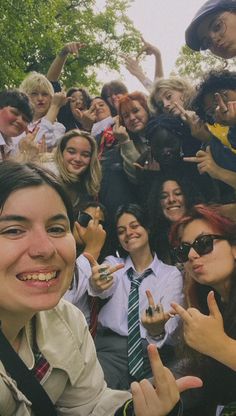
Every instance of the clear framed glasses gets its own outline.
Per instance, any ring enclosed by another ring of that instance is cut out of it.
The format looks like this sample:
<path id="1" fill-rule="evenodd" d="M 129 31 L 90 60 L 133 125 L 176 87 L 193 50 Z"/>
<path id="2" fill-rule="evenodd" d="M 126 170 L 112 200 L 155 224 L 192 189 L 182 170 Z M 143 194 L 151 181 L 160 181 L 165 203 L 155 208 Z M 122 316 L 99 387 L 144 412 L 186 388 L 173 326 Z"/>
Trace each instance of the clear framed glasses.
<path id="1" fill-rule="evenodd" d="M 200 49 L 203 50 L 211 49 L 213 47 L 214 43 L 214 39 L 216 36 L 220 36 L 220 37 L 224 35 L 227 29 L 227 26 L 224 17 L 222 17 L 222 13 L 220 16 L 216 17 L 213 21 L 210 26 L 210 28 L 208 31 L 208 36 L 205 36 L 201 41 L 201 45 Z"/>

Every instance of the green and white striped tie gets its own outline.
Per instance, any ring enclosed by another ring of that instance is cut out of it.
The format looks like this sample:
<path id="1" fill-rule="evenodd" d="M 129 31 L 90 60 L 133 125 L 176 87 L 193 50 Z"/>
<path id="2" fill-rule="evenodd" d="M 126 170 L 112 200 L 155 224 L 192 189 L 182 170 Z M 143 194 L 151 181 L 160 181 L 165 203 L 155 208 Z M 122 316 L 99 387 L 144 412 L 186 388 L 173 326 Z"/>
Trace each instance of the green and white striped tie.
<path id="1" fill-rule="evenodd" d="M 128 277 L 131 281 L 131 284 L 128 301 L 128 362 L 129 374 L 137 380 L 141 380 L 144 376 L 143 365 L 143 357 L 142 342 L 140 333 L 139 314 L 139 287 L 143 279 L 153 272 L 151 269 L 147 269 L 139 278 L 133 279 L 133 273 L 134 271 L 131 267 L 127 272 Z"/>

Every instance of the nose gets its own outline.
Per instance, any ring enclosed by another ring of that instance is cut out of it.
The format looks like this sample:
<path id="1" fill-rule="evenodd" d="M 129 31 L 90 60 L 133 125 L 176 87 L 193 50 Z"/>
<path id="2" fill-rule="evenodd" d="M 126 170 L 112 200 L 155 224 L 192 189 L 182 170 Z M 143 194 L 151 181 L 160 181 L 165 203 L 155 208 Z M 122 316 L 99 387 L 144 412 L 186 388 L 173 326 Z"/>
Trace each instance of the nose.
<path id="1" fill-rule="evenodd" d="M 176 202 L 176 198 L 175 194 L 171 193 L 168 195 L 168 202 L 171 203 Z"/>
<path id="2" fill-rule="evenodd" d="M 200 257 L 198 253 L 195 251 L 193 247 L 191 247 L 188 255 L 188 258 L 190 261 Z"/>
<path id="3" fill-rule="evenodd" d="M 41 258 L 46 260 L 49 259 L 54 256 L 56 252 L 56 248 L 53 242 L 45 229 L 40 232 L 38 230 L 36 236 L 33 232 L 32 237 L 30 243 L 29 254 L 31 258 Z"/>

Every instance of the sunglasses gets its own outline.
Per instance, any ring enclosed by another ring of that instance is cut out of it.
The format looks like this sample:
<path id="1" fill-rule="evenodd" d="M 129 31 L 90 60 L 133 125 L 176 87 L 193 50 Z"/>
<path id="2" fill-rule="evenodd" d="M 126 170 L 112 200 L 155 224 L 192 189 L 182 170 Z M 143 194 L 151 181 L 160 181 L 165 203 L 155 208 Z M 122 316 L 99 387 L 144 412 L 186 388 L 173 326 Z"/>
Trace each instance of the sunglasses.
<path id="1" fill-rule="evenodd" d="M 78 223 L 82 226 L 86 228 L 88 225 L 89 221 L 93 219 L 93 217 L 89 214 L 85 212 L 80 212 L 77 219 Z M 105 222 L 101 220 L 99 220 L 99 225 L 100 223 L 103 227 L 104 229 L 105 223 Z"/>
<path id="2" fill-rule="evenodd" d="M 210 253 L 211 251 L 212 253 L 214 240 L 227 240 L 226 237 L 218 235 L 214 235 L 208 234 L 210 235 L 203 235 L 196 238 L 192 244 L 184 242 L 179 246 L 173 249 L 174 255 L 177 261 L 181 263 L 185 263 L 189 260 L 188 256 L 189 256 L 190 249 L 193 248 L 197 254 L 201 256 Z"/>

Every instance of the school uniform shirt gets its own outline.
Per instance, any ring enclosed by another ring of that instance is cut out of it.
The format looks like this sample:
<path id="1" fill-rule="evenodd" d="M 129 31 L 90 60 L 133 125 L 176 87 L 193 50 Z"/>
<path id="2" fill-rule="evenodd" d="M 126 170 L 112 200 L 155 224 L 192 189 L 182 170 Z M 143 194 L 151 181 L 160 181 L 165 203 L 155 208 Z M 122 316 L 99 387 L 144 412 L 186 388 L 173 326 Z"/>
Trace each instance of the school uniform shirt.
<path id="1" fill-rule="evenodd" d="M 92 273 L 91 271 L 91 267 L 87 259 L 81 254 L 76 260 L 77 276 L 79 278 L 73 277 L 72 285 L 71 289 L 67 290 L 63 298 L 73 304 L 82 311 L 89 326 L 90 323 L 90 308 L 87 289 L 88 285 L 88 280 Z"/>
<path id="2" fill-rule="evenodd" d="M 3 150 L 5 155 L 6 160 L 7 159 L 15 154 L 16 145 L 11 138 L 8 138 L 7 143 L 6 141 L 1 133 L 0 134 L 0 146 L 4 146 Z M 0 161 L 4 160 L 3 159 L 1 151 L 0 154 Z"/>
<path id="3" fill-rule="evenodd" d="M 165 335 L 163 339 L 159 340 L 151 337 L 141 323 L 141 316 L 149 306 L 145 291 L 150 290 L 154 299 L 155 304 L 161 303 L 165 312 L 170 310 L 172 301 L 183 304 L 183 280 L 182 275 L 176 267 L 165 264 L 161 261 L 155 255 L 153 261 L 146 269 L 151 268 L 152 272 L 150 275 L 143 279 L 139 288 L 140 333 L 142 338 L 146 339 L 150 343 L 155 343 L 160 349 L 165 343 L 172 345 L 176 343 L 177 330 L 180 322 L 179 317 L 170 318 L 165 325 Z M 129 255 L 126 259 L 112 256 L 108 256 L 104 263 L 108 263 L 113 266 L 120 263 L 124 264 L 124 268 L 119 270 L 113 274 L 114 281 L 112 287 L 106 291 L 100 292 L 93 289 L 88 279 L 88 291 L 90 295 L 99 297 L 103 299 L 110 298 L 100 311 L 98 317 L 98 323 L 103 327 L 108 328 L 113 331 L 122 336 L 128 336 L 128 300 L 131 283 L 128 277 L 127 272 L 130 267 L 135 268 Z"/>

